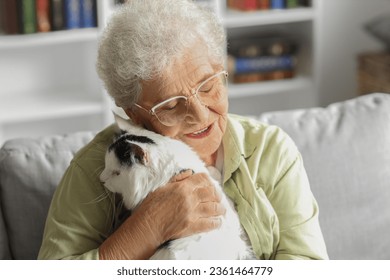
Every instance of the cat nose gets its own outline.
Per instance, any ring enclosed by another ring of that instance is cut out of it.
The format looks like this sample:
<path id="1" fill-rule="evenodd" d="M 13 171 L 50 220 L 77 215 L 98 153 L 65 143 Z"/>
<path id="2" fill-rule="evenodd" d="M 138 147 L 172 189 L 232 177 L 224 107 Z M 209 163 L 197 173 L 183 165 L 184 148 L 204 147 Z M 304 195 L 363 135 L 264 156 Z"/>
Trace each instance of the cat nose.
<path id="1" fill-rule="evenodd" d="M 102 183 L 104 183 L 108 180 L 108 176 L 106 170 L 105 170 L 100 174 L 99 178 Z"/>

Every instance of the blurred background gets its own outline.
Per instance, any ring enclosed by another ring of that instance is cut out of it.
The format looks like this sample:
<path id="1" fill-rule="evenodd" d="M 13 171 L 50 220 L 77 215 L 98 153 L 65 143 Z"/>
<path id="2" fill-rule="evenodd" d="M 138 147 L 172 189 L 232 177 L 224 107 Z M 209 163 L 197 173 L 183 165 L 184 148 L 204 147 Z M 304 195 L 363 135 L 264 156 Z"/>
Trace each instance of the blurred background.
<path id="1" fill-rule="evenodd" d="M 198 0 L 199 4 L 213 10 L 221 20 L 228 36 L 228 44 L 226 53 L 228 60 L 230 113 L 258 115 L 264 112 L 321 106 L 373 92 L 390 92 L 390 0 Z M 95 61 L 99 35 L 110 15 L 123 1 L 109 0 L 0 0 L 0 145 L 8 139 L 19 137 L 35 137 L 89 130 L 100 130 L 112 122 L 112 103 L 105 92 L 95 70 Z"/>

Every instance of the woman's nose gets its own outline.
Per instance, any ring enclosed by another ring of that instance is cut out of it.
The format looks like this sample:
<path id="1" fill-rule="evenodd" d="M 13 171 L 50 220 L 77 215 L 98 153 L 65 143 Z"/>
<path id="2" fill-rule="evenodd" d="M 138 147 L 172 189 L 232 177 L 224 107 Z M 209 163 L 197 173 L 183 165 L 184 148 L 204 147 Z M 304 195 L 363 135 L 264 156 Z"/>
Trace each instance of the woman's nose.
<path id="1" fill-rule="evenodd" d="M 202 103 L 198 98 L 197 96 L 193 96 L 195 97 L 189 99 L 188 101 L 189 103 L 187 104 L 188 108 L 187 114 L 185 120 L 187 123 L 191 124 L 200 123 L 202 124 L 207 123 L 209 116 L 209 112 L 210 112 L 209 108 Z"/>

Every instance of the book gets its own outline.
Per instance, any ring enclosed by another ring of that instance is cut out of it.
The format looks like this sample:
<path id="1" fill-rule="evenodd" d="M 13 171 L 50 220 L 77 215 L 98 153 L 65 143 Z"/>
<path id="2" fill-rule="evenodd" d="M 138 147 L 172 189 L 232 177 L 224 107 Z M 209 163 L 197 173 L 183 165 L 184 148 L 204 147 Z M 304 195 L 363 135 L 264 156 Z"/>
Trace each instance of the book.
<path id="1" fill-rule="evenodd" d="M 3 24 L 4 30 L 6 34 L 16 34 L 20 32 L 20 23 L 18 19 L 18 5 L 17 1 L 12 1 L 4 0 L 4 10 L 3 17 L 4 15 Z"/>
<path id="2" fill-rule="evenodd" d="M 244 11 L 253 11 L 258 9 L 258 8 L 257 4 L 258 0 L 229 0 L 227 3 L 229 8 Z"/>
<path id="3" fill-rule="evenodd" d="M 286 8 L 290 9 L 291 8 L 296 8 L 300 6 L 299 1 L 300 0 L 286 0 Z"/>
<path id="4" fill-rule="evenodd" d="M 92 27 L 96 27 L 97 25 L 97 17 L 96 4 L 96 0 L 80 0 L 80 13 L 81 27 L 85 28 Z"/>
<path id="5" fill-rule="evenodd" d="M 73 29 L 82 27 L 81 24 L 80 9 L 80 5 L 79 0 L 63 0 L 64 2 L 64 11 L 65 29 Z"/>
<path id="6" fill-rule="evenodd" d="M 269 55 L 277 56 L 280 55 L 291 54 L 295 54 L 297 50 L 297 48 L 296 44 L 290 41 L 279 39 L 281 40 L 276 40 L 269 43 L 266 47 L 266 53 Z"/>
<path id="7" fill-rule="evenodd" d="M 6 0 L 0 0 L 0 35 L 5 34 L 5 20 L 4 16 L 5 18 L 4 11 L 5 7 L 4 2 Z"/>
<path id="8" fill-rule="evenodd" d="M 246 38 L 230 39 L 228 43 L 228 53 L 236 57 L 253 57 L 265 55 L 273 55 L 294 54 L 297 49 L 296 43 L 291 39 L 283 35 L 273 36 L 267 37 L 267 35 L 264 35 L 258 38 Z"/>
<path id="9" fill-rule="evenodd" d="M 311 0 L 298 0 L 299 6 L 304 7 L 310 7 L 311 5 Z"/>
<path id="10" fill-rule="evenodd" d="M 270 9 L 270 0 L 257 0 L 257 8 L 260 10 L 266 10 Z"/>
<path id="11" fill-rule="evenodd" d="M 56 31 L 59 30 L 63 30 L 65 27 L 64 10 L 63 1 L 61 0 L 51 0 L 50 3 L 50 18 L 51 26 L 52 30 Z"/>
<path id="12" fill-rule="evenodd" d="M 273 9 L 285 9 L 286 5 L 285 7 L 285 0 L 269 0 L 271 1 L 270 4 L 270 8 Z"/>
<path id="13" fill-rule="evenodd" d="M 35 33 L 37 30 L 37 25 L 36 8 L 36 4 L 35 0 L 18 0 L 18 15 L 19 19 L 20 33 L 25 34 Z"/>
<path id="14" fill-rule="evenodd" d="M 230 81 L 233 83 L 239 84 L 246 83 L 251 83 L 255 82 L 266 81 L 267 79 L 266 73 L 247 73 L 243 74 L 234 74 L 228 77 L 231 77 Z"/>
<path id="15" fill-rule="evenodd" d="M 291 69 L 293 70 L 277 70 L 269 72 L 249 73 L 239 74 L 235 74 L 231 75 L 230 81 L 237 84 L 248 83 L 267 81 L 275 80 L 290 79 L 294 77 L 295 75 L 295 70 Z"/>
<path id="16" fill-rule="evenodd" d="M 296 59 L 294 55 L 281 55 L 279 56 L 263 56 L 248 58 L 237 58 L 232 56 L 228 56 L 228 72 L 236 74 L 248 73 L 263 72 L 269 72 L 277 70 L 291 70 L 295 68 L 296 63 Z"/>
<path id="17" fill-rule="evenodd" d="M 48 0 L 36 0 L 36 10 L 37 24 L 37 28 L 38 32 L 47 32 L 51 30 L 50 17 L 50 1 Z"/>
<path id="18" fill-rule="evenodd" d="M 245 1 L 240 1 L 238 2 L 242 3 L 241 9 L 247 11 L 251 11 L 256 10 L 258 9 L 257 2 L 259 1 L 255 0 L 243 0 Z"/>

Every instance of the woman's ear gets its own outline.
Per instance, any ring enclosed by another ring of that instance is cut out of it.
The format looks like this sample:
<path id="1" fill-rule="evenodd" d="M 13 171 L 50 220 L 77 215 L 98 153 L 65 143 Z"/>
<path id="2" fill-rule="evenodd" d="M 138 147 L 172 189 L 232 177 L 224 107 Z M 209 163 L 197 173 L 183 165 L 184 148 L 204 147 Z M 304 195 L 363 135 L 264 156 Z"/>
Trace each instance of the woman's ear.
<path id="1" fill-rule="evenodd" d="M 129 108 L 127 109 L 123 109 L 126 114 L 136 126 L 142 127 L 148 130 L 150 130 L 154 131 L 153 128 L 153 127 L 149 120 L 142 118 L 143 117 L 139 114 L 140 113 L 135 111 L 136 109 Z"/>
<path id="2" fill-rule="evenodd" d="M 142 124 L 140 117 L 135 113 L 134 109 L 130 108 L 126 108 L 128 109 L 123 109 L 126 114 L 133 122 L 135 124 L 139 126 Z"/>

